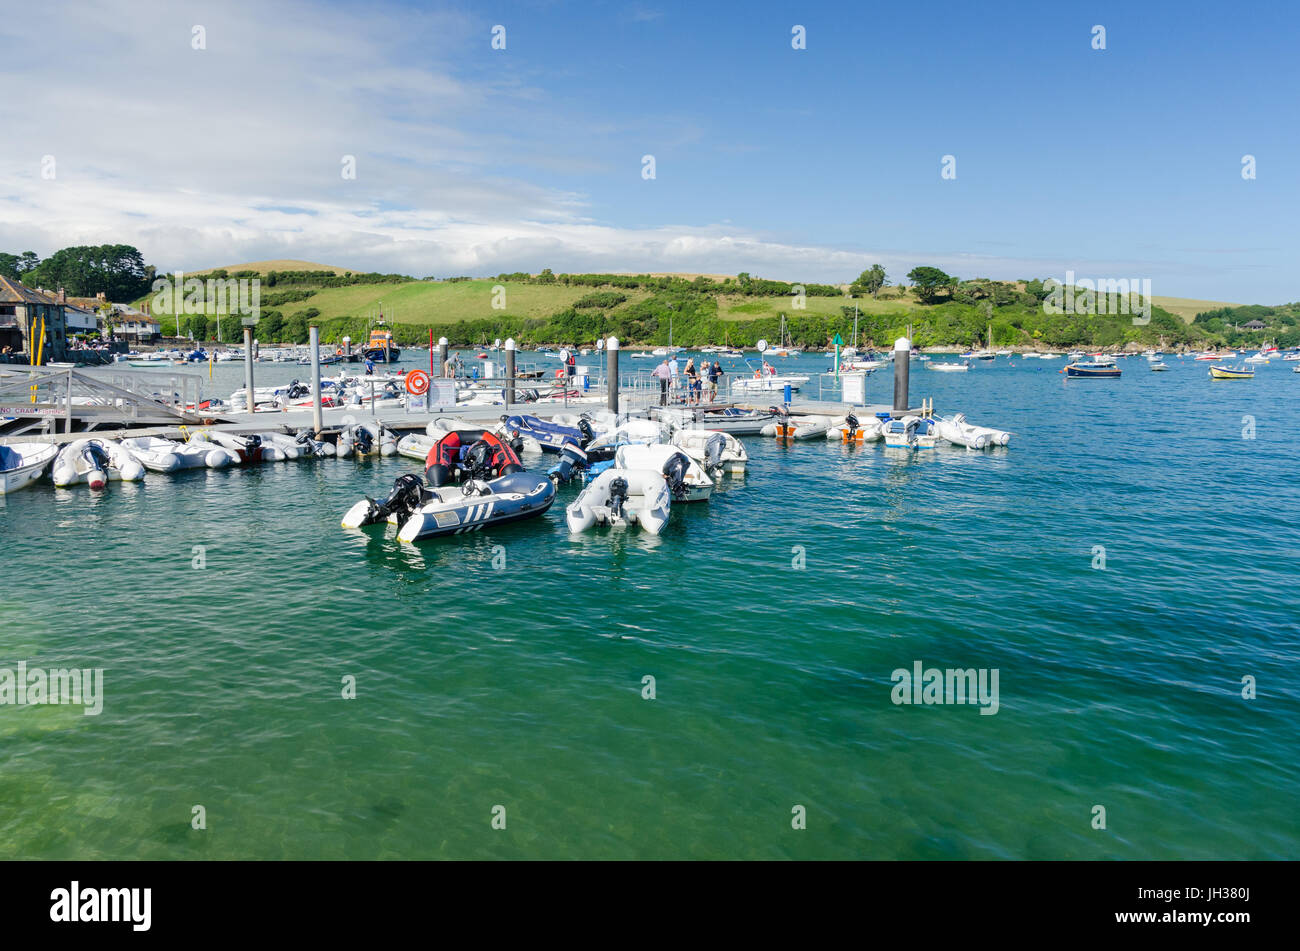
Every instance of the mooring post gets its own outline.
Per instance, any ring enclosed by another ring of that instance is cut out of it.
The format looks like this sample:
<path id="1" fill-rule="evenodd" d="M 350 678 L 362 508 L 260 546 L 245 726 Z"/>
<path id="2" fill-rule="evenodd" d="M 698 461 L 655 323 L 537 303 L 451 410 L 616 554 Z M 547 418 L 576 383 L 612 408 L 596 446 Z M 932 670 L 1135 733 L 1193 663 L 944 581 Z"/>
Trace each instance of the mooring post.
<path id="1" fill-rule="evenodd" d="M 313 406 L 313 425 L 314 435 L 317 439 L 323 428 L 319 342 L 319 328 L 313 325 L 309 327 L 309 342 L 311 349 L 311 359 Z"/>
<path id="2" fill-rule="evenodd" d="M 516 344 L 513 338 L 508 338 L 504 344 L 506 363 L 505 375 L 506 379 L 504 391 L 505 399 L 505 407 L 509 407 L 513 404 L 515 395 L 516 357 Z"/>
<path id="3" fill-rule="evenodd" d="M 441 337 L 438 342 L 439 361 L 438 376 L 446 376 L 446 363 L 448 358 L 449 342 L 446 337 Z"/>
<path id="4" fill-rule="evenodd" d="M 895 342 L 893 367 L 894 371 L 894 387 L 893 414 L 897 416 L 905 413 L 909 407 L 909 383 L 911 343 L 907 337 L 900 337 Z"/>
<path id="5" fill-rule="evenodd" d="M 619 341 L 617 337 L 611 336 L 607 340 L 606 349 L 608 363 L 607 374 L 607 408 L 617 416 L 619 412 Z"/>
<path id="6" fill-rule="evenodd" d="M 245 363 L 246 389 L 246 401 L 247 411 L 252 414 L 255 410 L 254 380 L 253 359 L 252 326 L 244 326 Z"/>

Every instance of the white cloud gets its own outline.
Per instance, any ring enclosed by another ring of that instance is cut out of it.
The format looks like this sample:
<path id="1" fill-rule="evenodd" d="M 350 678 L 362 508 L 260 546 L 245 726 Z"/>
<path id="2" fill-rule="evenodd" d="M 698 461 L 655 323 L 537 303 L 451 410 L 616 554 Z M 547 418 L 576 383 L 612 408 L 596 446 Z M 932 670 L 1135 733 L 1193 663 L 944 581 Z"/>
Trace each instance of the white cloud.
<path id="1" fill-rule="evenodd" d="M 1000 258 L 810 247 L 718 222 L 631 229 L 591 220 L 584 194 L 537 185 L 557 169 L 580 170 L 594 160 L 564 152 L 565 128 L 588 117 L 564 113 L 537 89 L 505 70 L 467 69 L 460 60 L 479 45 L 491 57 L 487 30 L 465 16 L 368 5 L 351 11 L 296 0 L 272 6 L 248 1 L 185 8 L 150 0 L 109 0 L 96 6 L 32 5 L 20 20 L 0 21 L 0 79 L 6 90 L 0 109 L 5 128 L 24 130 L 0 144 L 0 250 L 49 252 L 75 243 L 134 243 L 160 269 L 188 269 L 269 258 L 292 258 L 415 275 L 488 274 L 514 270 L 739 272 L 813 281 L 844 281 L 879 260 L 895 275 L 924 262 L 967 274 L 1010 277 L 1061 272 L 1062 266 Z M 56 179 L 42 180 L 39 161 L 46 153 L 56 158 Z M 191 49 L 194 20 L 206 28 L 206 50 Z M 356 156 L 356 180 L 340 177 L 342 156 Z M 51 37 L 58 37 L 58 57 L 48 56 Z"/>

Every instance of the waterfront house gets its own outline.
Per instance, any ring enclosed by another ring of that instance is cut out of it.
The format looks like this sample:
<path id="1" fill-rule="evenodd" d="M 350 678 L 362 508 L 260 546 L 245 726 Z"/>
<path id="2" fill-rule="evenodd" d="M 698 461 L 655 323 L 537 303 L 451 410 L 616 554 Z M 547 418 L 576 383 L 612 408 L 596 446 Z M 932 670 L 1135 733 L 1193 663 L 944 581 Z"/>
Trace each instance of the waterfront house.
<path id="1" fill-rule="evenodd" d="M 158 343 L 161 338 L 161 325 L 148 314 L 126 304 L 114 303 L 112 307 L 114 318 L 113 335 L 117 338 L 125 339 L 133 346 Z"/>
<path id="2" fill-rule="evenodd" d="M 34 349 L 41 348 L 41 363 L 66 360 L 67 355 L 67 334 L 65 320 L 66 296 L 62 290 L 56 295 L 28 287 L 16 280 L 0 275 L 0 352 L 9 356 L 22 354 L 21 362 L 30 362 Z M 44 330 L 44 340 L 41 344 L 42 326 Z"/>
<path id="3" fill-rule="evenodd" d="M 1266 324 L 1258 319 L 1254 319 L 1243 325 L 1245 330 L 1260 330 L 1265 329 Z"/>

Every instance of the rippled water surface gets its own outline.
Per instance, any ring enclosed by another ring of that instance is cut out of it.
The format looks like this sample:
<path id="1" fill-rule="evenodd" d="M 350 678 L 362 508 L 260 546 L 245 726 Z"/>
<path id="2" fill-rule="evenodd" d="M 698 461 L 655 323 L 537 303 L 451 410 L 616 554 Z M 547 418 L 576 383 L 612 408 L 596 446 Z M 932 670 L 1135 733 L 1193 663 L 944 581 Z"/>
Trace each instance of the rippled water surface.
<path id="1" fill-rule="evenodd" d="M 913 371 L 913 394 L 1017 434 L 1011 449 L 978 453 L 946 448 L 923 454 L 748 438 L 750 475 L 726 480 L 710 502 L 677 508 L 663 537 L 605 530 L 570 538 L 560 510 L 578 491 L 568 486 L 545 518 L 417 547 L 339 527 L 340 514 L 362 494 L 378 495 L 413 462 L 333 460 L 148 478 L 99 493 L 41 486 L 0 499 L 0 667 L 103 667 L 106 699 L 97 718 L 68 707 L 0 707 L 0 856 L 52 858 L 1297 858 L 1299 838 L 1300 492 L 1297 488 L 1300 376 L 1276 362 L 1247 382 L 1210 383 L 1203 364 L 1172 358 L 1168 374 L 1127 359 L 1121 381 L 1063 381 L 1056 363 L 1003 359 L 961 375 Z M 891 671 L 924 666 L 999 669 L 1000 707 L 894 705 Z M 889 370 L 868 379 L 869 398 L 889 400 Z M 194 805 L 206 808 L 207 830 L 190 828 Z M 794 806 L 807 809 L 807 830 L 791 829 Z M 1241 698 L 1244 676 L 1256 678 L 1258 699 Z M 1095 805 L 1106 808 L 1106 830 L 1091 828 Z M 194 545 L 206 548 L 206 569 L 193 569 Z M 506 829 L 490 826 L 496 805 L 505 806 Z M 655 677 L 656 699 L 641 698 L 645 676 Z M 356 677 L 356 699 L 340 696 L 347 676 Z"/>

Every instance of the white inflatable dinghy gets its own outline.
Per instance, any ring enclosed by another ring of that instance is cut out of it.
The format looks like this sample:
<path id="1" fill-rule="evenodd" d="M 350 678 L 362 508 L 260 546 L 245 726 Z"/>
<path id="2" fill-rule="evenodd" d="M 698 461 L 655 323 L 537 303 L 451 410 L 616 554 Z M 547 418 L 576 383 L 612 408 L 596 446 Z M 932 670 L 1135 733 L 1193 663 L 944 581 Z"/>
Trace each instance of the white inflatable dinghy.
<path id="1" fill-rule="evenodd" d="M 64 446 L 53 461 L 52 476 L 56 486 L 65 487 L 84 483 L 95 489 L 103 489 L 108 481 L 138 481 L 144 478 L 145 467 L 117 442 L 98 438 L 78 439 Z"/>
<path id="2" fill-rule="evenodd" d="M 654 470 L 609 469 L 596 477 L 566 509 L 566 522 L 570 533 L 580 533 L 598 525 L 622 526 L 634 524 L 655 535 L 659 535 L 667 524 L 672 502 L 670 491 L 661 472 Z"/>

